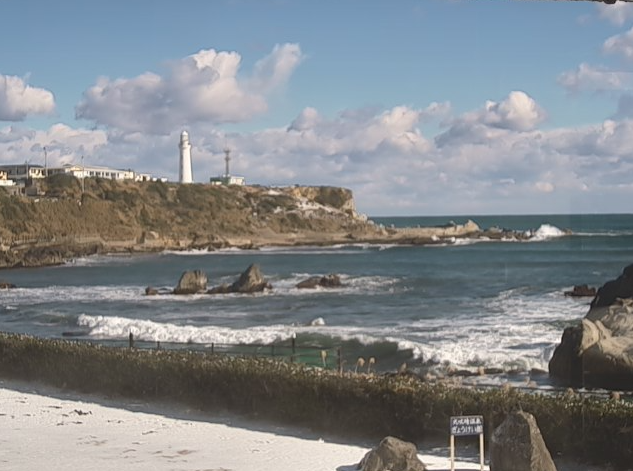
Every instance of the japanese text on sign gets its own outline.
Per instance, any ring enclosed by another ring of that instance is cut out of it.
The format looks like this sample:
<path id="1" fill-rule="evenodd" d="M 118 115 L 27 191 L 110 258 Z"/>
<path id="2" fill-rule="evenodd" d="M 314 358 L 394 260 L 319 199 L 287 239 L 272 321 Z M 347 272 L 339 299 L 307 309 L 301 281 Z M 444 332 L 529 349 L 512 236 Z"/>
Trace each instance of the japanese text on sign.
<path id="1" fill-rule="evenodd" d="M 484 434 L 483 421 L 483 416 L 456 416 L 450 418 L 450 434 L 456 436 L 466 436 Z"/>

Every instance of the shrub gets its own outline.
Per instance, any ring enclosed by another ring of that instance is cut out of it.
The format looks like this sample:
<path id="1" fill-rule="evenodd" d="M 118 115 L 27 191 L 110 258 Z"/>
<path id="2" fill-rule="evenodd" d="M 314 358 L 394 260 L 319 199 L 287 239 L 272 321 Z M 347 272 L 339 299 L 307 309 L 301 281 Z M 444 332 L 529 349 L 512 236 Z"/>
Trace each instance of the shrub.
<path id="1" fill-rule="evenodd" d="M 393 435 L 415 442 L 429 436 L 448 438 L 448 426 L 450 415 L 484 415 L 487 435 L 501 422 L 509 411 L 519 407 L 535 416 L 548 447 L 553 454 L 563 454 L 596 462 L 630 463 L 633 458 L 633 408 L 629 402 L 568 395 L 525 393 L 512 389 L 479 390 L 453 387 L 446 384 L 429 384 L 409 375 L 383 375 L 343 374 L 270 359 L 232 357 L 199 352 L 167 350 L 144 350 L 108 347 L 86 343 L 38 339 L 22 335 L 0 334 L 0 377 L 40 381 L 75 390 L 149 399 L 173 400 L 208 410 L 222 408 L 288 423 L 308 425 L 315 429 L 333 429 L 355 435 L 376 438 Z"/>

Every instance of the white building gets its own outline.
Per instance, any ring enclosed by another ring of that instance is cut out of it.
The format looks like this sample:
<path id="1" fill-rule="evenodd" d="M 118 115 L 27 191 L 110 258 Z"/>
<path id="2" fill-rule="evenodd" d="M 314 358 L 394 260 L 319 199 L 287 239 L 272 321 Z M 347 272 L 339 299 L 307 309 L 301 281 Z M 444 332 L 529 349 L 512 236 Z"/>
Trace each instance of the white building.
<path id="1" fill-rule="evenodd" d="M 26 164 L 0 165 L 0 185 L 3 185 L 2 180 L 2 171 L 6 174 L 5 180 L 11 180 L 24 183 L 34 179 L 41 179 L 51 175 L 62 174 L 69 174 L 79 179 L 86 178 L 100 178 L 118 180 L 151 181 L 155 179 L 149 174 L 141 173 L 137 173 L 132 170 L 123 170 L 100 166 L 94 166 L 74 164 L 66 164 L 60 167 L 49 167 L 45 168 L 40 165 Z"/>
<path id="2" fill-rule="evenodd" d="M 225 157 L 225 174 L 217 177 L 210 177 L 210 185 L 245 185 L 245 177 L 232 175 L 231 176 L 229 167 L 230 159 L 230 151 L 229 147 L 224 149 Z"/>
<path id="3" fill-rule="evenodd" d="M 182 184 L 188 184 L 193 183 L 191 152 L 191 145 L 189 141 L 189 136 L 187 131 L 182 131 L 179 144 L 180 154 L 179 177 L 179 182 Z"/>

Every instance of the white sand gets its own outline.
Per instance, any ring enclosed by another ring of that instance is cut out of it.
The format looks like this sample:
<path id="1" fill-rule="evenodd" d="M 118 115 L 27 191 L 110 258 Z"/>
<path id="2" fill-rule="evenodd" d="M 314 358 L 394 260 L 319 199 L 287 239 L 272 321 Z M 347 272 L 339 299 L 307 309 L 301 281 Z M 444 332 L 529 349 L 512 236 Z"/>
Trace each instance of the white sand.
<path id="1" fill-rule="evenodd" d="M 226 416 L 211 416 L 181 407 L 119 400 L 115 401 L 96 396 L 70 393 L 43 386 L 0 380 L 0 471 L 22 470 L 85 470 L 98 471 L 103 470 L 246 471 L 353 471 L 366 452 L 376 444 L 346 443 L 334 437 L 321 437 L 309 431 L 263 424 Z M 420 458 L 430 470 L 450 470 L 448 448 L 421 450 Z M 456 463 L 456 470 L 479 470 L 478 456 L 471 456 L 470 462 L 462 460 Z"/>

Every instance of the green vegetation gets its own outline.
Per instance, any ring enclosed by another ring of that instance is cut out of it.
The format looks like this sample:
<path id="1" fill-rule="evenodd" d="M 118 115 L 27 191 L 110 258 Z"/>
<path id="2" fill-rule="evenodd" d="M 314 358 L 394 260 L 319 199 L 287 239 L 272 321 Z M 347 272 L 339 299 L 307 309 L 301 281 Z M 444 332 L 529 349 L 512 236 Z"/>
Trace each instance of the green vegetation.
<path id="1" fill-rule="evenodd" d="M 410 375 L 369 375 L 334 372 L 270 359 L 234 357 L 189 351 L 127 349 L 64 341 L 38 339 L 20 335 L 0 334 L 0 376 L 46 383 L 74 390 L 135 398 L 169 400 L 210 411 L 222 409 L 322 430 L 334 430 L 354 435 L 375 438 L 393 435 L 415 442 L 431 436 L 448 438 L 449 417 L 453 415 L 484 414 L 487 435 L 500 423 L 508 412 L 518 407 L 535 415 L 550 452 L 595 462 L 611 462 L 619 466 L 630 463 L 633 458 L 633 408 L 629 402 L 583 397 L 573 394 L 557 395 L 520 392 L 512 389 L 477 390 L 452 387 L 444 384 L 430 384 Z"/>

